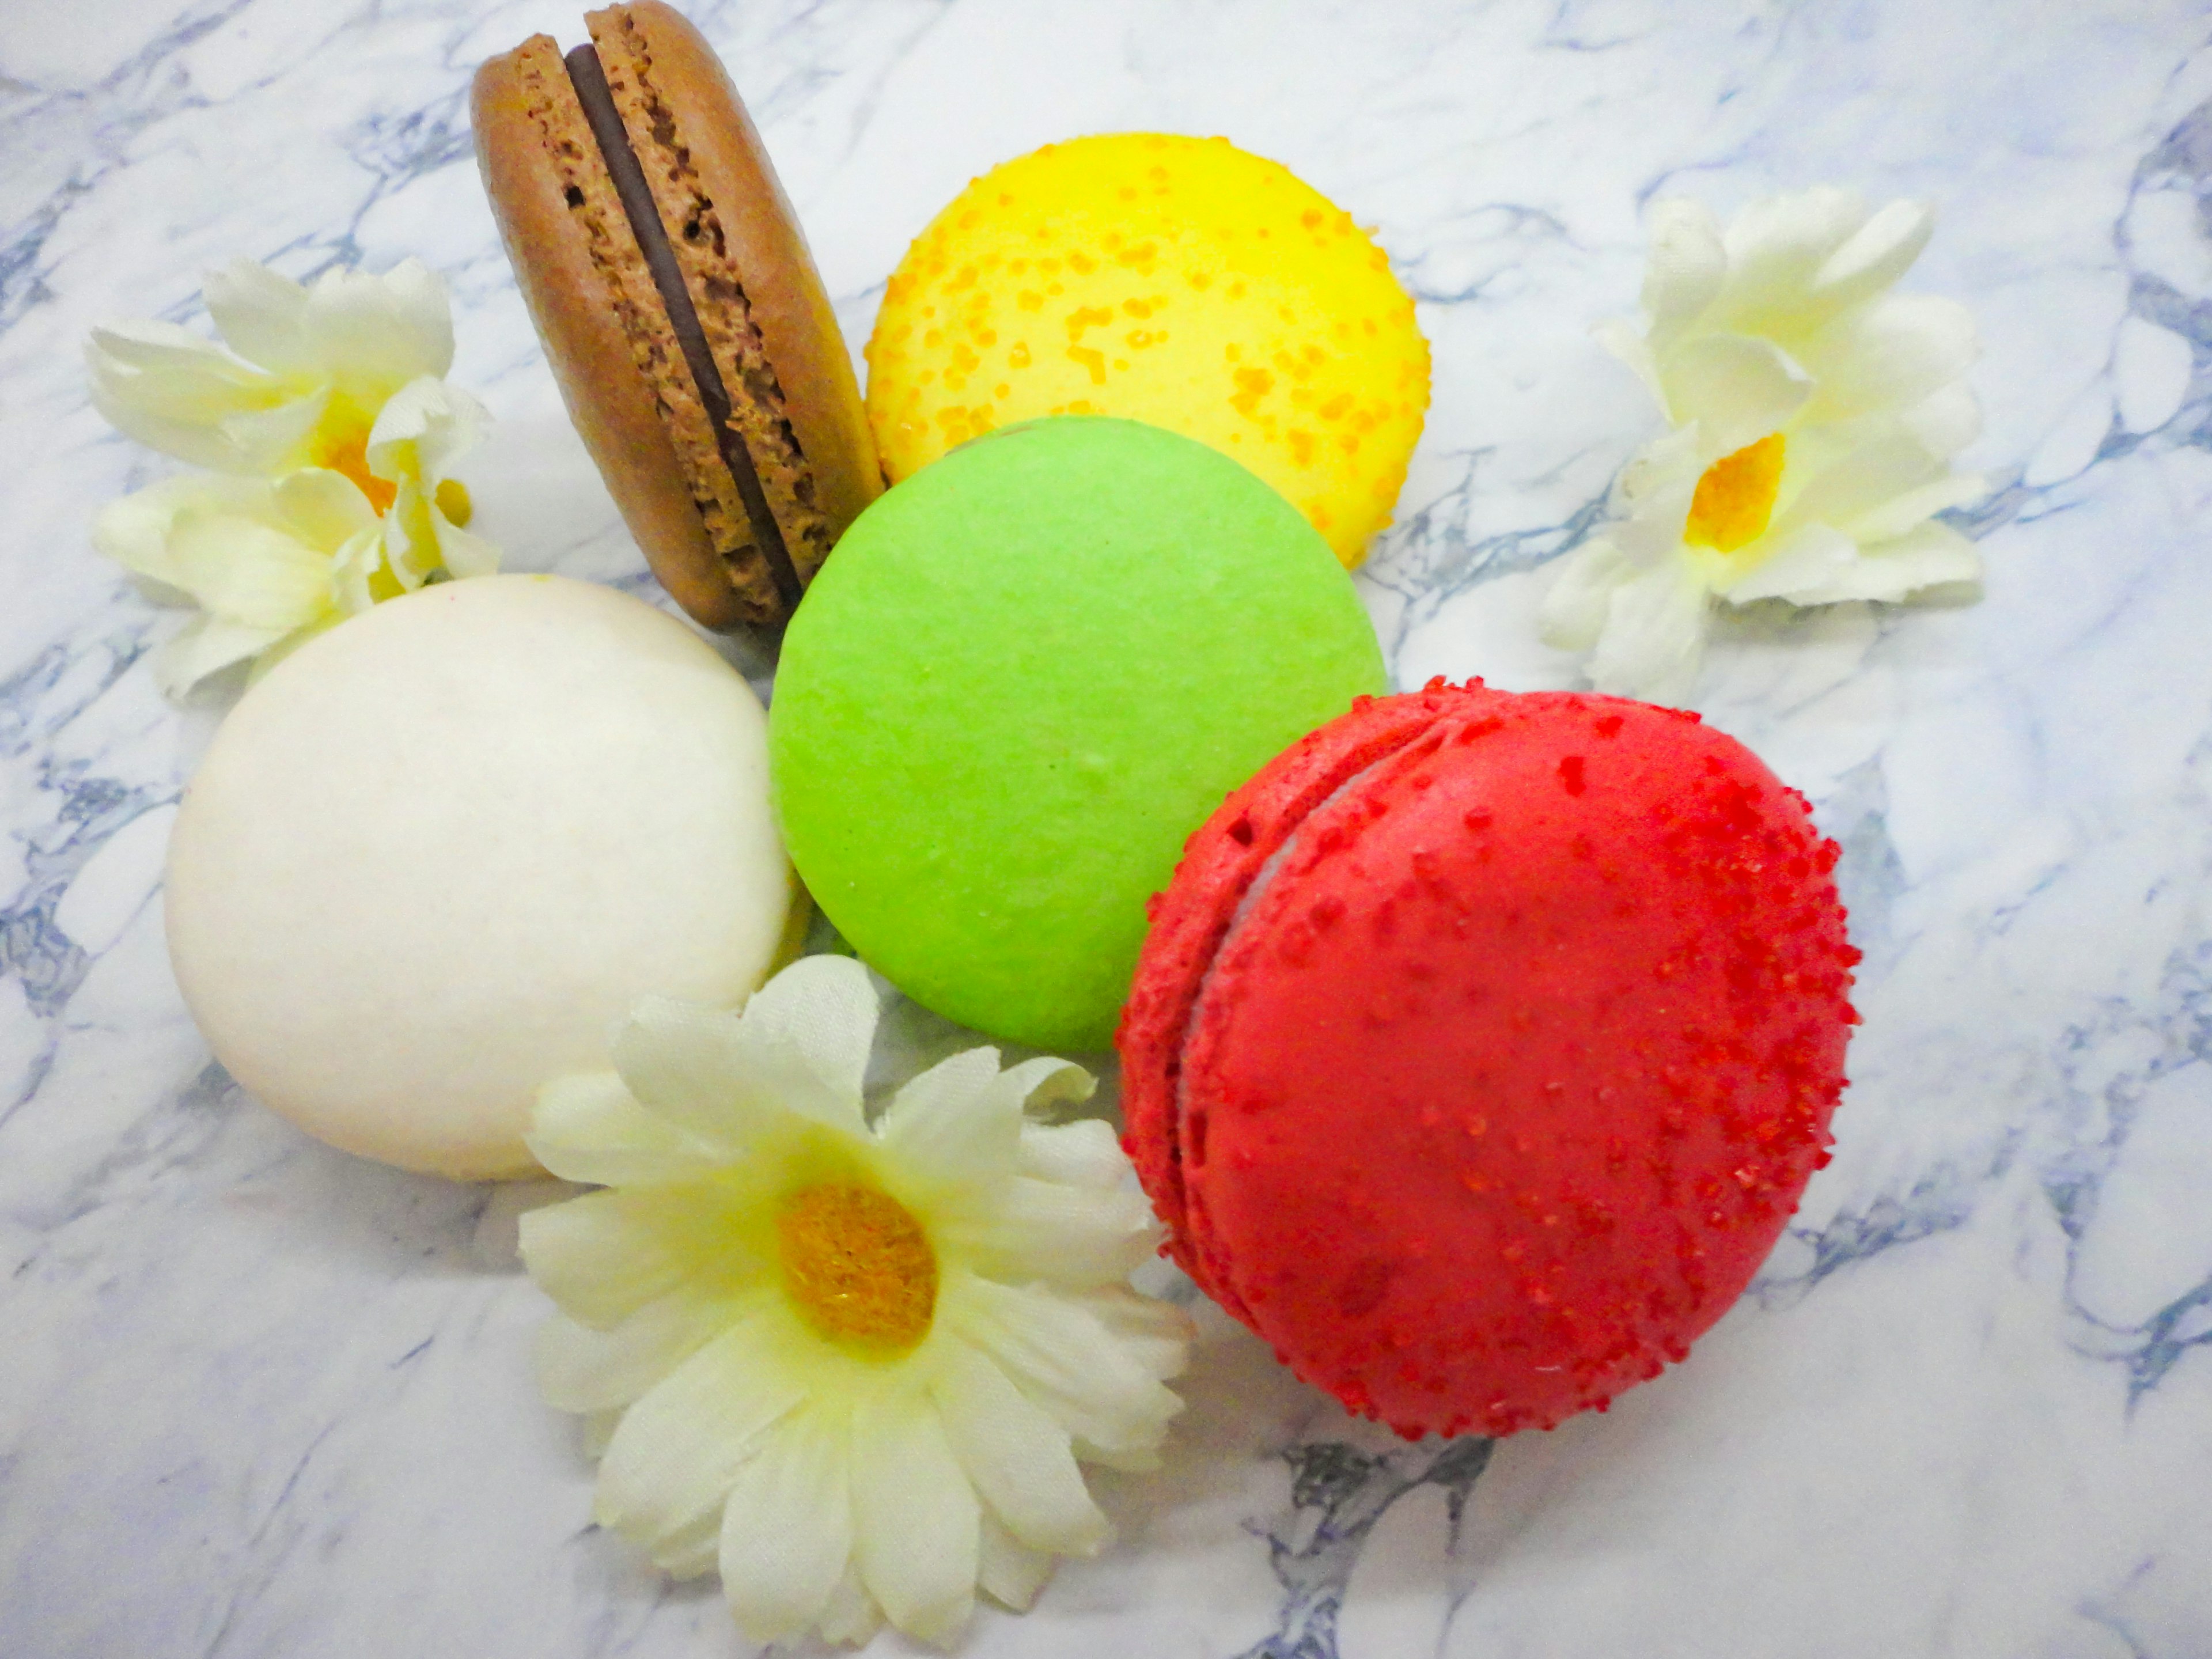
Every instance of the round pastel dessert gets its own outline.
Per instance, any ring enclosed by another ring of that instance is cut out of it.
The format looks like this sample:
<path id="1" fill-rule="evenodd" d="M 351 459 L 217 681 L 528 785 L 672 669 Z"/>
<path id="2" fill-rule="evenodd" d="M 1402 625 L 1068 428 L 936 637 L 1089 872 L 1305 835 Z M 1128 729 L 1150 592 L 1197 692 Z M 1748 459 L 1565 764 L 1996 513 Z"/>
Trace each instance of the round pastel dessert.
<path id="1" fill-rule="evenodd" d="M 1034 416 L 1091 413 L 1137 418 L 1206 442 L 1249 466 L 1296 505 L 1350 567 L 1390 516 L 1429 403 L 1429 350 L 1384 252 L 1340 210 L 1279 165 L 1214 139 L 1143 133 L 1094 137 L 1048 146 L 980 176 L 922 232 L 890 278 L 868 348 L 867 413 L 889 477 L 908 477 L 969 438 Z"/>
<path id="2" fill-rule="evenodd" d="M 1146 930 L 1146 899 L 1168 882 L 1182 842 L 1223 798 L 1281 747 L 1384 684 L 1376 640 L 1348 578 L 1305 520 L 1254 475 L 1200 443 L 1132 422 L 1066 416 L 1038 421 L 971 444 L 890 490 L 856 521 L 801 605 L 784 642 L 769 722 L 775 803 L 792 857 L 821 908 L 866 960 L 925 1006 L 984 1032 L 1048 1048 L 1106 1047 Z"/>
<path id="3" fill-rule="evenodd" d="M 216 1055 L 243 1087 L 311 1134 L 343 1149 L 410 1170 L 464 1178 L 521 1176 L 535 1169 L 522 1138 L 538 1085 L 562 1073 L 606 1067 L 608 1030 L 648 993 L 730 1006 L 743 1000 L 769 971 L 794 910 L 792 877 L 769 810 L 764 713 L 744 680 L 684 623 L 621 592 L 552 576 L 509 575 L 446 583 L 388 602 L 309 642 L 251 688 L 223 723 L 185 794 L 170 843 L 165 906 L 170 951 L 180 990 Z"/>
<path id="4" fill-rule="evenodd" d="M 1825 1150 L 1843 1079 L 1853 951 L 1831 875 L 1838 849 L 1812 826 L 1805 803 L 1741 744 L 1683 713 L 1598 696 L 1500 693 L 1435 683 L 1424 692 L 1365 702 L 1278 757 L 1207 820 L 1160 902 L 1120 1031 L 1127 1146 L 1184 1267 L 1304 1377 L 1406 1436 L 1547 1427 L 1658 1373 L 1731 1304 L 1771 1247 Z"/>

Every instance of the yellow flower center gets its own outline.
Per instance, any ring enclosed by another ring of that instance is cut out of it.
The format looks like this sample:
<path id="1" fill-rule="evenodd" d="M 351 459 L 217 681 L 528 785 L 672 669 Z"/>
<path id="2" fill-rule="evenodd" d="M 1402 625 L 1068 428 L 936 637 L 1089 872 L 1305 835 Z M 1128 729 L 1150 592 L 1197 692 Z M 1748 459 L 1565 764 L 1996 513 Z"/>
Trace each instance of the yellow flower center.
<path id="1" fill-rule="evenodd" d="M 920 1224 L 903 1206 L 874 1188 L 840 1183 L 806 1188 L 788 1197 L 776 1219 L 780 1258 L 787 1294 L 809 1323 L 830 1340 L 881 1355 L 903 1352 L 920 1341 L 930 1328 L 938 1288 L 937 1259 Z"/>
<path id="2" fill-rule="evenodd" d="M 1718 459 L 1704 472 L 1697 485 L 1684 534 L 1685 542 L 1724 553 L 1733 553 L 1763 536 L 1770 522 L 1783 473 L 1786 445 L 1784 434 L 1776 432 Z"/>
<path id="3" fill-rule="evenodd" d="M 365 454 L 368 428 L 350 424 L 325 442 L 318 464 L 345 476 L 361 489 L 380 516 L 387 511 L 396 498 L 398 488 L 394 483 L 378 477 L 369 471 Z"/>

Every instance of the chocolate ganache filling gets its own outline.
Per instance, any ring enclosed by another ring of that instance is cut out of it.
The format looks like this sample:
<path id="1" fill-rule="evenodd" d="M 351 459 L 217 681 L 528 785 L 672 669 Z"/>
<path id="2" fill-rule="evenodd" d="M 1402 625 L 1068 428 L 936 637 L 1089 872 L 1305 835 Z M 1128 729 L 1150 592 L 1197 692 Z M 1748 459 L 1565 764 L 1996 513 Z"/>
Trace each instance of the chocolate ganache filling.
<path id="1" fill-rule="evenodd" d="M 702 403 L 714 429 L 720 458 L 736 486 L 776 588 L 787 608 L 797 605 L 803 586 L 743 438 L 732 423 L 731 402 L 643 172 L 615 103 L 594 46 L 576 46 L 564 58 L 568 76 L 601 153 L 629 226 L 649 270 Z"/>

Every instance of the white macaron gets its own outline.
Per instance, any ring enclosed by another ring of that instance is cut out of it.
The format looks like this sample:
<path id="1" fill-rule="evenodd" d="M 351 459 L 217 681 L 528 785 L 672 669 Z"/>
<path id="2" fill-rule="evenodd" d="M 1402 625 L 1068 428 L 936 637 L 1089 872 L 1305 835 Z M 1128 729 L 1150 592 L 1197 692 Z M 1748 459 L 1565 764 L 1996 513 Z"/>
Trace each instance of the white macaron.
<path id="1" fill-rule="evenodd" d="M 609 1031 L 647 994 L 736 1006 L 766 977 L 793 922 L 793 880 L 770 812 L 763 710 L 744 681 L 686 625 L 618 591 L 554 576 L 511 575 L 445 583 L 380 605 L 308 643 L 249 690 L 222 725 L 185 795 L 169 848 L 167 939 L 179 988 L 216 1056 L 244 1087 L 319 1139 L 406 1169 L 462 1178 L 521 1176 L 536 1168 L 522 1140 L 537 1088 L 562 1073 L 605 1068 Z"/>

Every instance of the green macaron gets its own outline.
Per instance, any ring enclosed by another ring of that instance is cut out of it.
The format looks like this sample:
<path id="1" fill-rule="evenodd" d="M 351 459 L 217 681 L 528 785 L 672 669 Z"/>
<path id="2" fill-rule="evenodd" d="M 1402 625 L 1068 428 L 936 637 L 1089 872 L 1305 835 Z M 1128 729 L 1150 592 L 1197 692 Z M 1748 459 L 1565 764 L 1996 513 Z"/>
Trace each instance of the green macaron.
<path id="1" fill-rule="evenodd" d="M 1347 574 L 1302 514 L 1245 468 L 1203 444 L 1131 421 L 1063 416 L 1011 428 L 957 449 L 879 498 L 848 530 L 809 590 L 786 635 L 770 708 L 770 756 L 775 806 L 791 856 L 821 908 L 861 957 L 915 1000 L 962 1024 L 1038 1048 L 1095 1049 L 1109 1044 L 1146 928 L 1146 899 L 1168 885 L 1184 842 L 1228 793 L 1291 741 L 1386 686 L 1377 641 Z"/>

